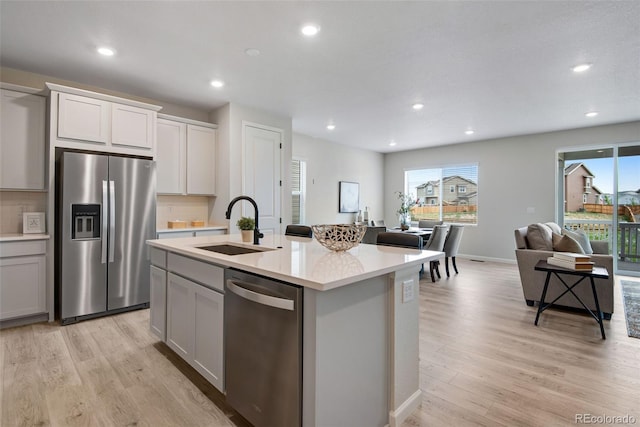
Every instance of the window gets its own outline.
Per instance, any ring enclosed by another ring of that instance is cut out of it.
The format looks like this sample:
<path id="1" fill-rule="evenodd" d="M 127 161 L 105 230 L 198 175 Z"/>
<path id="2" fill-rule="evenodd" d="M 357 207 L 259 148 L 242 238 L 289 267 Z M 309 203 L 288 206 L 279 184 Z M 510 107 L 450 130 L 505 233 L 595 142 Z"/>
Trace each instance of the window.
<path id="1" fill-rule="evenodd" d="M 304 212 L 306 189 L 306 162 L 302 160 L 293 159 L 291 166 L 291 177 L 292 199 L 292 224 L 304 224 L 305 218 Z"/>
<path id="2" fill-rule="evenodd" d="M 426 187 L 426 193 L 430 196 L 424 206 L 417 206 L 412 209 L 412 220 L 416 221 L 421 219 L 442 220 L 449 223 L 477 224 L 478 218 L 478 164 L 468 164 L 439 168 L 430 168 L 405 171 L 405 185 L 404 192 L 416 196 Z"/>
<path id="3" fill-rule="evenodd" d="M 587 199 L 588 195 L 586 194 L 587 193 L 583 194 L 582 200 L 583 204 L 586 204 L 587 203 Z"/>

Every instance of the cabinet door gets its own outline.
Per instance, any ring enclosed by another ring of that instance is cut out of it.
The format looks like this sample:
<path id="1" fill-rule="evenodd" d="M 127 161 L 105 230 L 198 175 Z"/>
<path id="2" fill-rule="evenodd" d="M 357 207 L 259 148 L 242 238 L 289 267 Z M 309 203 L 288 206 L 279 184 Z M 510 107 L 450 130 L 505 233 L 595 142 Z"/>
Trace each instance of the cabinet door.
<path id="1" fill-rule="evenodd" d="M 13 257 L 0 259 L 0 320 L 46 312 L 45 256 L 30 256 L 26 257 Z"/>
<path id="2" fill-rule="evenodd" d="M 185 169 L 186 157 L 186 124 L 162 119 L 157 119 L 157 126 L 156 172 L 157 180 L 157 193 L 170 194 L 186 194 L 186 173 Z"/>
<path id="3" fill-rule="evenodd" d="M 192 312 L 195 317 L 194 328 L 193 367 L 218 389 L 222 392 L 224 382 L 223 375 L 224 371 L 223 358 L 223 316 L 224 298 L 222 294 L 194 283 L 193 301 L 194 305 Z"/>
<path id="4" fill-rule="evenodd" d="M 0 188 L 7 189 L 16 189 L 39 190 L 44 189 L 45 153 L 45 98 L 40 96 L 2 89 L 1 94 L 0 117 Z"/>
<path id="5" fill-rule="evenodd" d="M 188 361 L 192 358 L 194 337 L 193 332 L 193 289 L 191 282 L 174 274 L 169 273 L 167 277 L 167 315 L 166 342 L 168 346 L 184 359 Z"/>
<path id="6" fill-rule="evenodd" d="M 154 131 L 154 122 L 155 112 L 137 107 L 113 103 L 111 106 L 111 119 L 112 133 L 111 144 L 147 149 L 151 151 L 153 149 Z"/>
<path id="7" fill-rule="evenodd" d="M 216 134 L 214 129 L 193 125 L 187 125 L 187 193 L 197 195 L 215 195 L 215 156 Z"/>
<path id="8" fill-rule="evenodd" d="M 151 332 L 160 338 L 164 342 L 166 342 L 166 314 L 167 310 L 166 301 L 166 296 L 167 274 L 165 270 L 151 265 L 150 270 L 150 328 Z"/>
<path id="9" fill-rule="evenodd" d="M 111 107 L 110 102 L 71 94 L 59 93 L 59 99 L 58 122 L 58 137 L 65 138 L 96 142 L 105 144 L 109 141 L 110 135 L 110 123 Z"/>

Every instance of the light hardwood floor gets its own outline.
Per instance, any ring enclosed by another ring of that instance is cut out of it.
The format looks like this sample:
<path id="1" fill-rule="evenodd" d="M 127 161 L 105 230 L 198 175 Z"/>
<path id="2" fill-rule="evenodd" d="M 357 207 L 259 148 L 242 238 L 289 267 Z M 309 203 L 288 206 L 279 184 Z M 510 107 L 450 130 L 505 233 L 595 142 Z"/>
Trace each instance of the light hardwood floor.
<path id="1" fill-rule="evenodd" d="M 480 425 L 493 426 L 552 426 L 575 425 L 576 414 L 590 414 L 596 416 L 633 416 L 640 426 L 640 339 L 627 338 L 624 315 L 618 283 L 615 292 L 615 312 L 611 321 L 605 322 L 606 340 L 601 340 L 598 326 L 592 318 L 577 313 L 549 310 L 543 313 L 538 327 L 534 327 L 535 309 L 524 304 L 516 266 L 459 259 L 460 275 L 433 283 L 429 280 L 421 280 L 420 383 L 423 391 L 422 406 L 402 426 Z M 61 327 L 44 323 L 0 331 L 0 364 L 2 376 L 0 392 L 1 425 L 5 427 L 42 425 L 65 426 L 247 426 L 246 422 L 224 403 L 224 397 L 148 331 L 148 309 Z"/>

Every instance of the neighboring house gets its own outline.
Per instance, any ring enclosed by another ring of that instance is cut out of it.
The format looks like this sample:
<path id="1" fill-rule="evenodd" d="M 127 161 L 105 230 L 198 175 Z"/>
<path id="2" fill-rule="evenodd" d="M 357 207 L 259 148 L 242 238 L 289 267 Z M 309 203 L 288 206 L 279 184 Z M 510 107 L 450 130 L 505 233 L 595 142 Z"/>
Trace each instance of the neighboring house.
<path id="1" fill-rule="evenodd" d="M 460 206 L 463 205 L 475 205 L 477 202 L 477 184 L 470 180 L 456 175 L 443 178 L 442 205 Z M 440 180 L 433 181 L 429 181 L 416 187 L 417 196 L 419 204 L 426 205 L 440 205 Z"/>
<path id="2" fill-rule="evenodd" d="M 640 190 L 636 191 L 622 191 L 618 192 L 618 205 L 640 205 Z M 607 194 L 608 197 L 613 201 L 613 194 Z"/>
<path id="3" fill-rule="evenodd" d="M 575 212 L 583 209 L 585 203 L 594 204 L 599 204 L 603 203 L 603 197 L 602 192 L 593 185 L 594 175 L 582 162 L 578 163 L 572 163 L 565 167 L 564 176 L 565 212 Z"/>

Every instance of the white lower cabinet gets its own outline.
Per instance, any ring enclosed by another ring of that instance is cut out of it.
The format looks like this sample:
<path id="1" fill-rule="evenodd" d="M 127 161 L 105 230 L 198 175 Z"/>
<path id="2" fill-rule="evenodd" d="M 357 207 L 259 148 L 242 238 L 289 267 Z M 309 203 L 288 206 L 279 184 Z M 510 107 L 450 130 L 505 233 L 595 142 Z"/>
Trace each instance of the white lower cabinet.
<path id="1" fill-rule="evenodd" d="M 167 313 L 166 342 L 169 347 L 191 365 L 220 391 L 224 391 L 223 336 L 223 321 L 224 297 L 221 293 L 170 272 L 167 276 Z"/>
<path id="2" fill-rule="evenodd" d="M 166 342 L 166 303 L 167 271 L 152 265 L 150 269 L 150 326 L 151 332 L 158 336 L 162 341 Z"/>
<path id="3" fill-rule="evenodd" d="M 46 312 L 46 267 L 45 240 L 41 241 L 17 242 L 1 242 L 0 248 L 0 320 L 4 320 L 33 315 Z"/>

